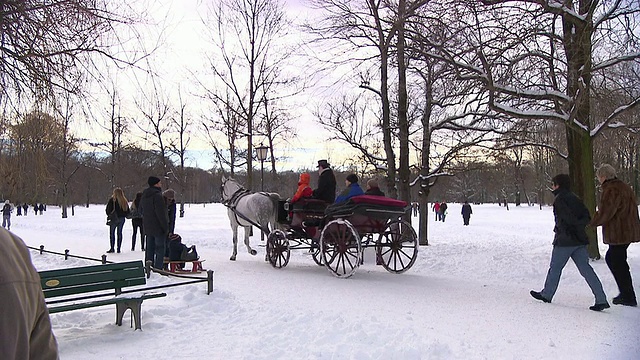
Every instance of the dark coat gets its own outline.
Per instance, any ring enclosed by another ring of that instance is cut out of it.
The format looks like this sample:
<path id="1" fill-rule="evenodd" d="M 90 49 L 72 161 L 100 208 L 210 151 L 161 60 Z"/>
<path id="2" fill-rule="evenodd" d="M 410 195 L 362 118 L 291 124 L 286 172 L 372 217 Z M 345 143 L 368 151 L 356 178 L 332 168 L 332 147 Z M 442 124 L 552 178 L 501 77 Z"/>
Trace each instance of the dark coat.
<path id="1" fill-rule="evenodd" d="M 143 216 L 143 226 L 146 234 L 154 236 L 165 236 L 168 234 L 169 224 L 167 206 L 162 195 L 160 188 L 153 186 L 144 190 L 140 203 L 140 210 Z"/>
<path id="2" fill-rule="evenodd" d="M 112 211 L 114 211 L 114 204 L 115 206 L 115 212 L 118 217 L 118 218 L 122 218 L 126 217 L 129 213 L 129 209 L 123 210 L 120 206 L 118 202 L 112 197 L 111 197 L 108 202 L 105 210 L 107 215 L 111 214 Z"/>
<path id="3" fill-rule="evenodd" d="M 366 190 L 364 194 L 367 195 L 381 196 L 385 196 L 384 192 L 381 191 L 379 187 L 373 187 L 367 190 Z"/>
<path id="4" fill-rule="evenodd" d="M 580 198 L 569 190 L 561 188 L 558 188 L 552 192 L 555 196 L 553 207 L 555 219 L 555 225 L 554 229 L 555 235 L 553 245 L 562 247 L 587 245 L 589 242 L 585 229 L 591 218 L 588 210 Z"/>
<path id="5" fill-rule="evenodd" d="M 313 198 L 323 200 L 328 203 L 333 203 L 335 200 L 336 184 L 336 180 L 335 176 L 333 172 L 330 168 L 326 168 L 320 175 L 318 181 L 318 188 L 313 190 Z"/>
<path id="6" fill-rule="evenodd" d="M 177 208 L 175 200 L 171 199 L 165 199 L 167 203 L 168 219 L 168 230 L 169 234 L 170 234 L 174 233 L 175 227 L 176 216 L 176 212 Z"/>
<path id="7" fill-rule="evenodd" d="M 462 207 L 461 213 L 464 219 L 465 218 L 470 218 L 470 216 L 472 213 L 472 209 L 470 205 L 471 204 L 465 203 Z"/>
<path id="8" fill-rule="evenodd" d="M 603 240 L 604 244 L 617 245 L 629 244 L 640 241 L 640 222 L 638 210 L 638 205 L 632 189 L 624 182 L 616 178 L 605 181 L 602 185 L 602 193 L 598 208 L 591 221 L 590 225 L 595 227 L 602 226 Z"/>
<path id="9" fill-rule="evenodd" d="M 173 240 L 169 242 L 169 260 L 172 261 L 178 261 L 182 259 L 181 257 L 183 253 L 183 251 L 188 251 L 189 248 L 181 242 L 177 240 Z"/>

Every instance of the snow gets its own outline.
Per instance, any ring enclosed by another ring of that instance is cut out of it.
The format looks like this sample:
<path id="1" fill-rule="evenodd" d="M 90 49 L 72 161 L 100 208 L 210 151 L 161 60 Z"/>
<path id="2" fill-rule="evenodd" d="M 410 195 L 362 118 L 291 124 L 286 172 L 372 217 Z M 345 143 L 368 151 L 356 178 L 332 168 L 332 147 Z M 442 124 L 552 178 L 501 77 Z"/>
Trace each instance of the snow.
<path id="1" fill-rule="evenodd" d="M 550 208 L 510 206 L 509 211 L 496 205 L 474 205 L 470 226 L 463 227 L 459 204 L 450 204 L 447 222 L 435 222 L 431 212 L 429 222 L 429 246 L 421 247 L 417 263 L 403 275 L 390 274 L 375 264 L 370 253 L 365 254 L 365 264 L 349 279 L 337 279 L 303 252 L 293 252 L 287 268 L 275 269 L 265 262 L 259 234 L 252 237 L 252 245 L 259 251 L 257 256 L 248 255 L 244 246 L 239 247 L 238 261 L 231 262 L 232 242 L 225 208 L 219 204 L 186 206 L 186 217 L 177 219 L 176 230 L 187 245 L 196 244 L 206 268 L 215 270 L 215 290 L 206 296 L 206 283 L 166 288 L 167 297 L 144 301 L 142 308 L 142 332 L 130 328 L 130 313 L 126 313 L 122 328 L 114 324 L 115 306 L 105 306 L 50 315 L 63 359 L 324 359 L 639 359 L 640 309 L 614 305 L 600 314 L 587 309 L 595 301 L 588 287 L 571 262 L 566 266 L 558 291 L 551 305 L 536 301 L 528 295 L 530 289 L 540 290 L 546 274 L 551 251 L 553 220 Z M 61 220 L 59 208 L 50 206 L 43 216 L 12 216 L 12 230 L 29 245 L 59 252 L 69 249 L 71 253 L 99 259 L 108 248 L 108 231 L 103 204 L 76 208 L 74 217 Z M 94 262 L 32 251 L 32 259 L 38 270 L 90 265 Z M 131 222 L 126 221 L 122 253 L 107 256 L 112 262 L 143 259 L 141 250 L 131 251 Z M 609 299 L 617 294 L 616 285 L 604 260 L 592 263 L 603 284 Z M 640 244 L 629 247 L 629 262 L 636 280 L 636 292 L 640 293 Z M 149 286 L 174 283 L 181 280 L 153 274 L 148 282 Z M 600 250 L 603 257 L 607 247 L 601 244 Z"/>

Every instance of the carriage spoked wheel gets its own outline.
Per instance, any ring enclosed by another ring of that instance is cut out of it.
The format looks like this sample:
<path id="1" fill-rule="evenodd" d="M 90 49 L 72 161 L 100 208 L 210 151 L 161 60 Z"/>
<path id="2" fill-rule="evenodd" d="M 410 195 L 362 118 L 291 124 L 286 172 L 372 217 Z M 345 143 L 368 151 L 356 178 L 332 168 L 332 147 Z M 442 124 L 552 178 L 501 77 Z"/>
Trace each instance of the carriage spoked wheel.
<path id="1" fill-rule="evenodd" d="M 319 242 L 314 245 L 312 245 L 312 249 L 310 251 L 313 259 L 315 263 L 319 266 L 324 266 L 323 260 L 322 259 L 322 255 Z"/>
<path id="2" fill-rule="evenodd" d="M 331 273 L 340 278 L 346 278 L 352 276 L 359 266 L 362 253 L 360 238 L 357 231 L 350 222 L 340 219 L 332 221 L 325 225 L 322 231 L 320 239 L 320 250 L 322 254 L 322 260 Z"/>
<path id="3" fill-rule="evenodd" d="M 418 250 L 418 245 L 417 236 L 411 224 L 403 220 L 396 220 L 389 223 L 382 233 L 380 233 L 376 245 L 376 253 L 378 265 L 382 265 L 387 271 L 399 274 L 404 272 L 413 266 L 417 258 Z"/>
<path id="4" fill-rule="evenodd" d="M 287 238 L 286 233 L 281 230 L 273 230 L 269 235 L 267 239 L 266 251 L 267 253 L 267 258 L 270 264 L 275 268 L 280 268 L 284 267 L 288 264 L 290 257 L 290 250 L 289 241 Z"/>

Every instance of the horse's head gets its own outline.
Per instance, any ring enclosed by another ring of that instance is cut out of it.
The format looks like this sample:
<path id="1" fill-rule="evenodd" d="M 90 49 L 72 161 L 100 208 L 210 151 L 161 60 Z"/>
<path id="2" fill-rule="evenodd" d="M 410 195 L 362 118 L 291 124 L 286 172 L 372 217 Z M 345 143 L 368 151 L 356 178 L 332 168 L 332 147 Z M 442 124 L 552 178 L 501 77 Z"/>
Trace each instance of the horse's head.
<path id="1" fill-rule="evenodd" d="M 231 178 L 227 178 L 223 176 L 220 191 L 222 198 L 222 202 L 228 202 L 233 196 L 235 194 L 239 191 L 245 189 L 237 181 Z"/>

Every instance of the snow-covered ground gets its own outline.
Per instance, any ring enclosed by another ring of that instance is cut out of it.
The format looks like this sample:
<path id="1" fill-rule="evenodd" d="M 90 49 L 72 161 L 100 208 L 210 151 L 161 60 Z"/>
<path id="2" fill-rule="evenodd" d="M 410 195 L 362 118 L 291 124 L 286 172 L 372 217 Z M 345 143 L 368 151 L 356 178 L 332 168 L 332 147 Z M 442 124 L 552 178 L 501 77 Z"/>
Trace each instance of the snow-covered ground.
<path id="1" fill-rule="evenodd" d="M 215 269 L 215 291 L 206 296 L 206 283 L 166 288 L 167 297 L 145 301 L 142 307 L 142 332 L 129 327 L 129 312 L 121 328 L 114 324 L 115 306 L 107 306 L 50 315 L 63 359 L 455 359 L 640 359 L 640 308 L 616 306 L 599 313 L 587 309 L 595 301 L 588 287 L 571 262 L 566 267 L 556 296 L 551 304 L 540 303 L 529 296 L 529 290 L 542 288 L 550 257 L 553 222 L 551 208 L 511 207 L 509 211 L 496 205 L 474 206 L 470 226 L 463 227 L 459 204 L 450 204 L 447 222 L 435 222 L 430 214 L 429 247 L 421 247 L 417 262 L 406 274 L 394 275 L 368 261 L 350 279 L 337 279 L 302 252 L 294 252 L 287 267 L 275 270 L 265 261 L 259 235 L 252 237 L 252 243 L 258 250 L 258 256 L 251 256 L 240 246 L 237 261 L 231 263 L 231 235 L 225 209 L 221 204 L 188 205 L 185 218 L 178 218 L 176 229 L 187 245 L 196 244 L 206 268 Z M 41 216 L 12 216 L 12 230 L 31 246 L 44 245 L 46 249 L 98 258 L 108 249 L 108 229 L 103 205 L 88 208 L 76 207 L 74 217 L 61 220 L 60 209 L 52 206 Z M 32 259 L 38 270 L 90 265 L 95 263 L 32 251 Z M 109 254 L 110 261 L 126 261 L 144 258 L 141 250 L 131 251 L 131 223 L 127 220 L 122 254 Z M 609 299 L 617 294 L 615 283 L 604 261 L 592 263 L 603 284 Z M 629 260 L 635 280 L 636 292 L 640 294 L 640 244 L 629 248 Z M 148 285 L 169 284 L 180 280 L 152 274 Z M 607 246 L 601 245 L 603 256 Z"/>

